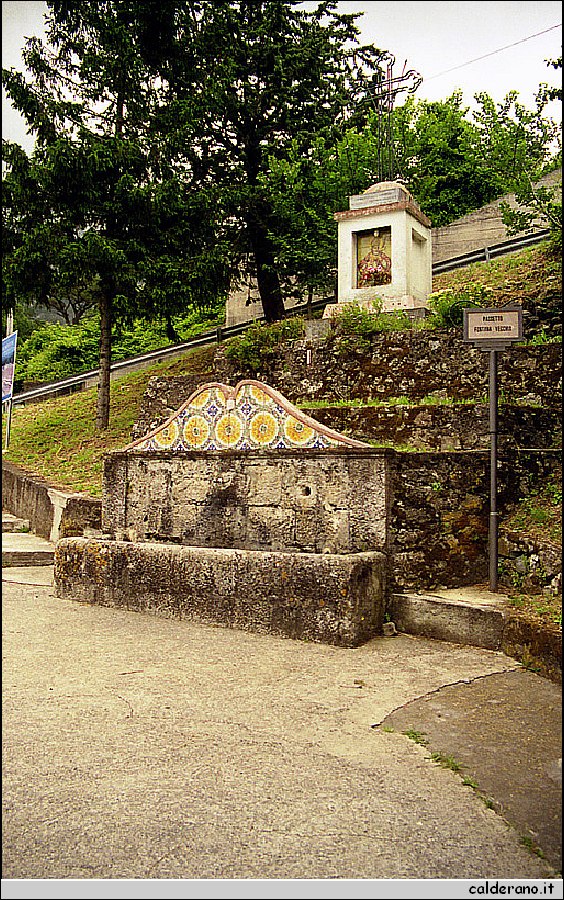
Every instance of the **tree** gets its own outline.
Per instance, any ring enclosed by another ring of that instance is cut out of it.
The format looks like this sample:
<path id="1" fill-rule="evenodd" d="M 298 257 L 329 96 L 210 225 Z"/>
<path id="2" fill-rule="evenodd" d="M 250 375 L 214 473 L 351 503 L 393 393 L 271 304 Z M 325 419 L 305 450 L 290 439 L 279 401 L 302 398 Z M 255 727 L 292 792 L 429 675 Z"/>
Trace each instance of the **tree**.
<path id="1" fill-rule="evenodd" d="M 504 201 L 500 205 L 502 219 L 510 235 L 548 225 L 552 248 L 561 255 L 562 249 L 562 181 L 550 185 L 541 183 L 543 177 L 562 164 L 561 137 L 561 128 L 552 123 L 552 128 L 542 119 L 542 112 L 548 102 L 562 99 L 562 87 L 554 88 L 543 82 L 539 87 L 536 99 L 538 117 L 541 121 L 537 126 L 539 153 L 524 152 L 522 165 L 513 185 L 517 208 Z M 555 60 L 547 60 L 548 65 L 558 70 L 562 68 L 562 56 Z"/>
<path id="2" fill-rule="evenodd" d="M 281 277 L 288 293 L 292 292 L 301 298 L 305 292 L 309 302 L 315 292 L 334 292 L 337 271 L 337 226 L 333 214 L 347 208 L 349 195 L 363 192 L 375 181 L 379 156 L 377 114 L 368 111 L 365 124 L 357 128 L 347 128 L 343 133 L 317 137 L 307 153 L 302 152 L 294 141 L 283 160 L 271 156 L 264 180 L 273 204 L 276 231 L 271 234 Z"/>
<path id="3" fill-rule="evenodd" d="M 472 112 L 462 105 L 462 93 L 456 90 L 446 101 L 435 102 L 417 101 L 412 98 L 394 112 L 394 130 L 398 168 L 423 210 L 430 218 L 435 227 L 444 225 L 513 190 L 525 171 L 543 166 L 550 157 L 560 127 L 545 114 L 547 95 L 539 91 L 534 109 L 530 110 L 520 103 L 516 91 L 509 92 L 501 103 L 496 103 L 486 92 L 475 95 L 476 107 Z"/>
<path id="4" fill-rule="evenodd" d="M 428 215 L 434 227 L 440 227 L 496 198 L 501 192 L 501 180 L 498 172 L 485 163 L 479 149 L 477 130 L 468 118 L 468 108 L 462 106 L 462 92 L 456 91 L 445 101 L 416 101 L 412 98 L 394 112 L 394 129 L 399 171 L 424 212 Z"/>
<path id="5" fill-rule="evenodd" d="M 99 430 L 108 426 L 112 324 L 146 313 L 168 315 L 190 303 L 208 303 L 227 289 L 228 270 L 216 238 L 217 202 L 213 185 L 192 196 L 188 179 L 172 148 L 153 126 L 163 91 L 150 58 L 158 44 L 161 24 L 164 39 L 169 18 L 156 15 L 157 28 L 149 16 L 154 4 L 120 0 L 78 3 L 50 1 L 46 45 L 34 38 L 27 42 L 24 58 L 31 80 L 14 71 L 3 71 L 4 86 L 13 104 L 24 115 L 38 143 L 30 159 L 15 145 L 5 145 L 4 205 L 3 216 L 8 229 L 9 252 L 3 271 L 6 299 L 19 295 L 47 300 L 51 297 L 87 291 L 98 301 L 100 313 L 100 377 L 96 423 Z"/>
<path id="6" fill-rule="evenodd" d="M 307 154 L 316 139 L 333 129 L 345 105 L 366 92 L 366 72 L 375 70 L 382 53 L 374 47 L 359 47 L 354 15 L 336 15 L 334 2 L 321 2 L 314 13 L 300 11 L 297 4 L 283 0 L 205 0 L 177 4 L 174 33 L 160 74 L 169 87 L 161 126 L 185 146 L 185 159 L 195 185 L 218 187 L 225 214 L 223 233 L 232 252 L 232 272 L 240 271 L 247 254 L 251 254 L 265 317 L 270 322 L 284 315 L 275 237 L 278 225 L 270 192 L 269 167 L 292 153 Z"/>

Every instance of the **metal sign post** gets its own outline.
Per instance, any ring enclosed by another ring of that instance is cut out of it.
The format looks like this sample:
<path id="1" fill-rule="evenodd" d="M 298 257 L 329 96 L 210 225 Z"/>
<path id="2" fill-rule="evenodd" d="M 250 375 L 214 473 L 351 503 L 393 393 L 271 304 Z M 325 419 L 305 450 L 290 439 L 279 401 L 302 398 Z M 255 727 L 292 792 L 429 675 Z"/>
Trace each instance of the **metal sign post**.
<path id="1" fill-rule="evenodd" d="M 490 460 L 490 506 L 489 529 L 489 570 L 490 590 L 496 593 L 498 582 L 498 521 L 497 498 L 497 447 L 498 425 L 497 352 L 505 349 L 514 341 L 522 339 L 522 309 L 519 305 L 509 305 L 492 309 L 468 308 L 463 310 L 464 341 L 473 343 L 475 347 L 490 354 L 489 365 L 489 408 Z"/>

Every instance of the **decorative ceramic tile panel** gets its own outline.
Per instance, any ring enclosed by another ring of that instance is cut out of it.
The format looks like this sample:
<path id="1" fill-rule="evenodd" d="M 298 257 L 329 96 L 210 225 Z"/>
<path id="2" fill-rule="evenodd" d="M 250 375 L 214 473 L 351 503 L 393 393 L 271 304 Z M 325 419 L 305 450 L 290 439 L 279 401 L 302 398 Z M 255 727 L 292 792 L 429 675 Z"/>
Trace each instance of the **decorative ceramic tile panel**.
<path id="1" fill-rule="evenodd" d="M 235 388 L 219 383 L 210 383 L 198 389 L 172 417 L 149 434 L 127 446 L 126 450 L 218 451 L 227 450 L 288 449 L 322 449 L 346 447 L 370 447 L 365 443 L 351 439 L 317 422 L 293 406 L 279 393 L 270 387 L 255 380 L 240 381 Z"/>

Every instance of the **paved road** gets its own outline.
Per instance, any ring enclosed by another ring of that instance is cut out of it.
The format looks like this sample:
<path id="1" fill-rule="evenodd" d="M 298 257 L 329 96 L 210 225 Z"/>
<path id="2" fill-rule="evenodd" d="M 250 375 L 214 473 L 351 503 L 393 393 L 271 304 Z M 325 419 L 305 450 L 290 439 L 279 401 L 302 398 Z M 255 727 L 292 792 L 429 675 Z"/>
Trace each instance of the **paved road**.
<path id="1" fill-rule="evenodd" d="M 560 689 L 541 677 L 526 673 L 504 654 L 402 635 L 376 639 L 353 651 L 59 600 L 50 585 L 51 567 L 3 570 L 3 878 L 10 879 L 384 879 L 551 878 L 557 867 L 554 859 L 541 858 L 523 843 L 523 829 L 506 821 L 457 773 L 431 761 L 430 747 L 414 742 L 388 723 L 413 704 L 440 700 L 443 691 L 466 691 L 467 705 L 473 703 L 468 687 L 481 685 L 480 704 L 486 708 L 485 687 L 491 681 L 499 702 L 499 677 L 506 678 L 503 702 L 495 707 L 495 719 L 517 722 L 525 688 L 545 710 L 558 705 Z M 552 712 L 535 720 L 538 740 L 533 742 L 522 717 L 498 762 L 526 778 L 537 809 L 546 809 L 545 785 L 557 777 L 558 726 Z M 527 753 L 539 742 L 545 765 L 529 767 Z M 464 723 L 464 728 L 482 728 L 479 715 Z M 559 881 L 552 896 L 562 896 Z M 496 742 L 490 733 L 482 744 Z"/>

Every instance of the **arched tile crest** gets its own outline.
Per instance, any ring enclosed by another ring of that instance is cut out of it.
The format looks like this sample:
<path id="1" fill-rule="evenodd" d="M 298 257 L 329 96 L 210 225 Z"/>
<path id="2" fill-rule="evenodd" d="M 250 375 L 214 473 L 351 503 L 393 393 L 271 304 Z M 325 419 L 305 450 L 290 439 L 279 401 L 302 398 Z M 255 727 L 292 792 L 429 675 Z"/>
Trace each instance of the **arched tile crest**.
<path id="1" fill-rule="evenodd" d="M 265 384 L 254 380 L 243 380 L 233 388 L 218 382 L 209 383 L 197 389 L 183 405 L 165 422 L 148 434 L 127 446 L 124 450 L 149 451 L 195 451 L 317 449 L 342 448 L 346 447 L 367 448 L 371 445 L 352 439 L 317 422 L 292 405 L 277 391 Z"/>

